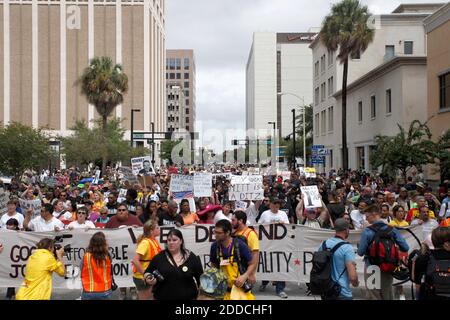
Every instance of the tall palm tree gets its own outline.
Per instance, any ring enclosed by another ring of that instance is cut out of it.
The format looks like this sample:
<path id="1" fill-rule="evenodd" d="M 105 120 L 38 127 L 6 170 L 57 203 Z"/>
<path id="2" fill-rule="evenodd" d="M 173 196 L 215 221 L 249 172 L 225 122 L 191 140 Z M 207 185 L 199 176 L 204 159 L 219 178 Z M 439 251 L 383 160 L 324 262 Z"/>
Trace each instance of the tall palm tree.
<path id="1" fill-rule="evenodd" d="M 349 58 L 359 57 L 373 40 L 374 36 L 374 31 L 368 27 L 367 21 L 371 15 L 366 6 L 361 5 L 360 1 L 356 0 L 344 0 L 333 5 L 331 9 L 331 13 L 325 17 L 319 36 L 323 44 L 331 51 L 339 50 L 337 57 L 343 66 L 342 95 L 342 137 L 343 159 L 343 169 L 348 170 L 347 124 L 346 122 L 347 112 L 347 90 L 348 62 Z"/>
<path id="2" fill-rule="evenodd" d="M 125 73 L 122 72 L 122 67 L 119 63 L 114 65 L 111 58 L 107 57 L 94 57 L 91 61 L 89 66 L 84 71 L 80 79 L 82 92 L 86 97 L 89 103 L 95 106 L 102 119 L 102 128 L 104 133 L 106 130 L 108 117 L 112 114 L 117 105 L 122 104 L 124 99 L 123 95 L 128 91 L 128 78 Z M 105 151 L 102 161 L 102 174 L 105 174 L 106 164 L 108 156 Z"/>

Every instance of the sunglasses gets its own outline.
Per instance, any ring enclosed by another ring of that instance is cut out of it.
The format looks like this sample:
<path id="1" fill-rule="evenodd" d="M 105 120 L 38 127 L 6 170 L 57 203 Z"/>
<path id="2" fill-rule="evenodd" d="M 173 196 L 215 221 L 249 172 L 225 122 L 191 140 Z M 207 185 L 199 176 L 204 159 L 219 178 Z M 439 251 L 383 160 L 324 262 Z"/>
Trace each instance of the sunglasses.
<path id="1" fill-rule="evenodd" d="M 117 209 L 118 213 L 119 212 L 127 211 L 127 209 Z"/>

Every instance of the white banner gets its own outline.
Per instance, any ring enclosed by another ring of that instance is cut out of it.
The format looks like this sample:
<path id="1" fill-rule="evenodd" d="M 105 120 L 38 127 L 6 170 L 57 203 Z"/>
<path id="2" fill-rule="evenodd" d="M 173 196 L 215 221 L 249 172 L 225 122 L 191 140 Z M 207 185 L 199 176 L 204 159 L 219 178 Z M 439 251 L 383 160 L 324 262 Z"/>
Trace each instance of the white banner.
<path id="1" fill-rule="evenodd" d="M 132 169 L 128 167 L 119 167 L 119 171 L 122 175 L 121 179 L 125 180 L 123 181 L 128 181 L 130 184 L 135 185 L 133 184 L 138 184 L 139 182 L 135 174 L 134 174 Z"/>
<path id="2" fill-rule="evenodd" d="M 211 197 L 212 193 L 212 173 L 205 173 L 198 172 L 194 173 L 193 186 L 194 197 Z"/>
<path id="3" fill-rule="evenodd" d="M 31 208 L 33 211 L 32 219 L 40 215 L 41 205 L 41 201 L 40 199 L 30 200 L 19 199 L 20 203 L 20 206 L 25 217 L 25 215 L 27 210 Z"/>
<path id="4" fill-rule="evenodd" d="M 271 224 L 273 225 L 255 225 L 255 231 L 259 234 L 260 244 L 260 255 L 257 273 L 257 280 L 303 282 L 308 282 L 311 265 L 312 255 L 321 245 L 323 241 L 334 236 L 333 230 L 315 229 L 298 225 Z M 0 232 L 0 242 L 5 247 L 0 257 L 0 287 L 18 287 L 22 282 L 27 261 L 35 248 L 35 244 L 42 238 L 60 236 L 59 243 L 63 245 L 71 244 L 71 251 L 65 256 L 66 274 L 65 279 L 54 274 L 53 288 L 81 289 L 80 274 L 80 263 L 91 236 L 100 230 L 91 229 L 86 231 L 82 230 L 56 232 L 42 232 L 9 231 Z M 120 287 L 133 287 L 131 261 L 135 253 L 136 245 L 136 239 L 142 232 L 142 228 L 133 228 L 129 227 L 113 230 L 101 230 L 106 236 L 110 253 L 113 259 L 113 268 L 115 280 Z M 199 256 L 204 268 L 209 261 L 211 243 L 215 240 L 213 225 L 190 225 L 181 228 L 186 244 L 186 248 Z M 356 250 L 362 231 L 351 231 L 347 240 Z M 401 231 L 410 247 L 410 252 L 420 246 L 410 233 Z M 158 240 L 164 248 L 171 226 L 163 226 Z M 363 283 L 364 262 L 362 258 L 357 255 L 357 270 L 361 283 Z M 421 225 L 411 229 L 422 242 L 423 234 Z"/>
<path id="5" fill-rule="evenodd" d="M 246 210 L 248 206 L 247 203 L 248 202 L 242 201 L 238 201 L 240 200 L 236 201 L 235 202 L 235 208 L 237 209 L 241 209 Z"/>
<path id="6" fill-rule="evenodd" d="M 305 208 L 317 208 L 322 207 L 322 203 L 319 191 L 317 186 L 313 185 L 315 186 L 301 186 L 301 191 L 304 196 L 304 204 Z"/>
<path id="7" fill-rule="evenodd" d="M 171 175 L 170 184 L 170 189 L 169 187 L 170 192 L 172 192 L 174 199 L 193 198 L 194 194 L 194 178 L 195 177 L 186 175 L 173 174 Z"/>
<path id="8" fill-rule="evenodd" d="M 10 199 L 10 193 L 2 188 L 0 188 L 0 217 L 7 212 L 7 203 Z"/>
<path id="9" fill-rule="evenodd" d="M 151 160 L 150 156 L 145 156 L 147 157 L 142 157 L 132 158 L 131 160 L 132 170 L 134 175 L 139 175 L 137 174 L 146 175 L 155 175 L 156 173 L 151 162 Z"/>
<path id="10" fill-rule="evenodd" d="M 261 175 L 251 175 L 249 176 L 232 176 L 231 181 L 231 188 L 229 192 L 229 200 L 231 201 L 240 200 L 238 201 L 247 200 L 263 200 L 264 196 L 263 183 L 263 179 Z"/>

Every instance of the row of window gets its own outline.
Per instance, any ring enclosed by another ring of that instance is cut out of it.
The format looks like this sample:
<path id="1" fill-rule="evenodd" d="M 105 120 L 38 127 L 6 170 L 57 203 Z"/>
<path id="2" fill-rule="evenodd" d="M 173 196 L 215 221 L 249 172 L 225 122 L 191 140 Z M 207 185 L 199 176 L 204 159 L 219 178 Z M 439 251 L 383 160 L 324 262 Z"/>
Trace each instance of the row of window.
<path id="1" fill-rule="evenodd" d="M 334 129 L 334 107 L 332 106 L 325 110 L 321 111 L 319 116 L 319 113 L 315 114 L 315 124 L 314 124 L 316 136 L 319 136 L 319 133 L 323 135 L 326 134 L 327 130 L 327 121 L 328 123 L 328 132 L 332 132 Z M 327 116 L 327 112 L 328 114 L 328 119 Z"/>
<path id="2" fill-rule="evenodd" d="M 392 113 L 392 91 L 391 89 L 387 89 L 385 93 L 385 97 L 386 115 L 388 115 Z M 370 96 L 370 110 L 371 118 L 372 120 L 376 118 L 377 114 L 377 99 L 375 95 Z M 363 102 L 359 100 L 358 105 L 358 123 L 362 123 L 363 121 Z"/>
<path id="3" fill-rule="evenodd" d="M 320 90 L 319 92 L 319 87 L 315 88 L 314 102 L 314 106 L 319 104 L 319 93 L 320 95 L 320 102 L 321 102 L 325 101 L 327 96 L 331 96 L 334 92 L 334 78 L 332 75 L 327 81 L 327 85 L 324 81 L 320 86 Z M 326 90 L 327 86 L 328 84 L 328 91 Z"/>
<path id="4" fill-rule="evenodd" d="M 168 131 L 171 132 L 175 131 L 175 128 L 171 126 L 169 128 L 168 126 Z M 188 132 L 190 129 L 190 128 L 191 127 L 187 126 L 185 127 Z"/>
<path id="5" fill-rule="evenodd" d="M 320 65 L 318 60 L 317 62 L 316 60 L 314 67 L 314 76 L 317 77 L 319 76 L 319 69 L 320 67 L 320 72 L 323 73 L 325 72 L 326 66 L 325 62 L 327 59 L 326 57 L 328 56 L 328 67 L 332 65 L 334 61 L 334 51 L 332 51 L 328 50 L 328 55 L 323 54 L 320 59 Z"/>
<path id="6" fill-rule="evenodd" d="M 166 79 L 173 79 L 171 80 L 175 79 L 180 80 L 181 78 L 181 73 L 166 73 Z M 189 79 L 189 73 L 184 73 L 184 79 L 187 80 Z M 185 82 L 185 84 L 188 83 L 188 87 L 189 85 L 189 83 L 187 82 Z"/>
<path id="7" fill-rule="evenodd" d="M 168 118 L 168 122 L 176 122 L 174 121 L 178 122 L 179 121 L 179 117 L 169 116 Z M 185 118 L 186 124 L 189 124 L 189 117 L 187 117 Z"/>
<path id="8" fill-rule="evenodd" d="M 181 58 L 167 58 L 166 61 L 166 69 L 171 70 L 181 70 Z M 184 58 L 184 70 L 189 70 L 190 63 L 189 58 Z"/>

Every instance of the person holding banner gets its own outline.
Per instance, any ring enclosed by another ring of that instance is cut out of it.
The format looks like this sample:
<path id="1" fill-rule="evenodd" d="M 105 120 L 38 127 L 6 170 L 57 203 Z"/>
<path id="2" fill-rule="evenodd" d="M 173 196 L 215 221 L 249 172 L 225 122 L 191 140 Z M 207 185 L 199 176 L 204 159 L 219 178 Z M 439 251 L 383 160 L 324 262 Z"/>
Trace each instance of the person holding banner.
<path id="1" fill-rule="evenodd" d="M 251 286 L 248 281 L 249 276 L 257 267 L 249 248 L 243 241 L 237 238 L 232 238 L 232 225 L 228 220 L 222 219 L 215 224 L 215 230 L 216 242 L 212 243 L 210 253 L 210 261 L 213 266 L 219 269 L 227 275 L 228 281 L 228 285 L 227 292 L 224 297 L 224 300 L 256 300 L 251 291 Z"/>
<path id="2" fill-rule="evenodd" d="M 25 230 L 28 229 L 32 231 L 40 232 L 51 231 L 59 231 L 64 229 L 64 223 L 59 220 L 53 216 L 53 206 L 50 204 L 44 204 L 41 209 L 41 215 L 31 220 L 32 214 L 32 209 L 27 210 L 25 218 L 23 224 Z"/>
<path id="3" fill-rule="evenodd" d="M 143 228 L 143 233 L 137 240 L 137 246 L 136 253 L 132 261 L 133 277 L 133 281 L 136 287 L 139 300 L 150 300 L 152 297 L 151 286 L 144 281 L 144 273 L 152 260 L 161 250 L 160 245 L 156 238 L 160 235 L 160 228 L 156 219 L 146 221 Z"/>
<path id="4" fill-rule="evenodd" d="M 29 258 L 25 270 L 25 277 L 23 282 L 16 295 L 16 300 L 50 300 L 52 288 L 52 276 L 55 271 L 59 276 L 64 277 L 65 273 L 65 266 L 62 261 L 64 253 L 64 246 L 55 251 L 54 247 L 55 243 L 55 239 L 45 238 L 38 242 L 36 246 L 37 248 Z"/>
<path id="5" fill-rule="evenodd" d="M 94 229 L 96 228 L 93 222 L 87 220 L 87 216 L 88 212 L 86 207 L 81 207 L 77 209 L 76 216 L 76 220 L 69 223 L 67 227 L 67 229 L 71 230 L 76 229 L 87 229 L 91 228 Z"/>

